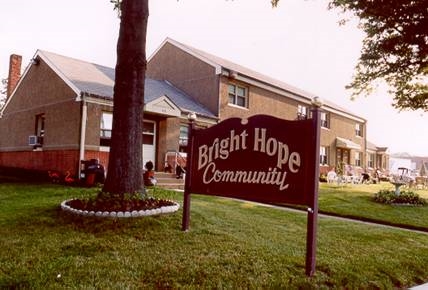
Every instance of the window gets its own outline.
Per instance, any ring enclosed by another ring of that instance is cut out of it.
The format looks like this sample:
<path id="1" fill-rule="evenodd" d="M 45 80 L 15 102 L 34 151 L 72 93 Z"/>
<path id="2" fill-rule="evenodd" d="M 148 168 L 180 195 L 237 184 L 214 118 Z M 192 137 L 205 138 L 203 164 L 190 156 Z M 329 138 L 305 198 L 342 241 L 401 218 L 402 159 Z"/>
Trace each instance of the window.
<path id="1" fill-rule="evenodd" d="M 144 121 L 143 124 L 143 144 L 148 145 L 154 145 L 155 143 L 155 123 L 151 121 Z"/>
<path id="2" fill-rule="evenodd" d="M 374 168 L 375 162 L 374 164 L 375 158 L 375 154 L 369 153 L 368 155 L 368 159 L 367 166 L 370 168 Z"/>
<path id="3" fill-rule="evenodd" d="M 189 128 L 187 124 L 182 124 L 180 127 L 179 145 L 179 151 L 182 152 L 186 152 L 188 142 L 188 138 Z"/>
<path id="4" fill-rule="evenodd" d="M 329 148 L 327 147 L 321 146 L 320 149 L 320 165 L 328 165 L 328 156 Z"/>
<path id="5" fill-rule="evenodd" d="M 35 120 L 35 134 L 37 139 L 36 144 L 35 146 L 34 144 L 34 149 L 38 148 L 43 146 L 43 144 L 45 133 L 45 114 L 37 114 Z"/>
<path id="6" fill-rule="evenodd" d="M 355 132 L 356 136 L 358 136 L 362 137 L 363 135 L 363 130 L 362 132 L 363 127 L 362 124 L 358 123 L 356 123 L 355 128 Z"/>
<path id="7" fill-rule="evenodd" d="M 229 84 L 228 90 L 229 100 L 229 104 L 230 104 L 246 108 L 248 107 L 248 92 L 247 88 L 239 86 L 233 84 Z"/>
<path id="8" fill-rule="evenodd" d="M 361 166 L 361 152 L 356 152 L 355 155 L 355 166 Z"/>
<path id="9" fill-rule="evenodd" d="M 302 120 L 307 119 L 308 115 L 308 109 L 307 107 L 302 105 L 298 105 L 297 112 L 297 118 L 298 120 Z"/>
<path id="10" fill-rule="evenodd" d="M 103 112 L 101 117 L 100 130 L 100 146 L 110 146 L 111 133 L 112 129 L 112 123 L 113 117 L 112 113 L 104 112 Z"/>
<path id="11" fill-rule="evenodd" d="M 321 112 L 320 116 L 321 122 L 321 127 L 328 128 L 330 127 L 329 122 L 329 115 L 325 112 Z"/>

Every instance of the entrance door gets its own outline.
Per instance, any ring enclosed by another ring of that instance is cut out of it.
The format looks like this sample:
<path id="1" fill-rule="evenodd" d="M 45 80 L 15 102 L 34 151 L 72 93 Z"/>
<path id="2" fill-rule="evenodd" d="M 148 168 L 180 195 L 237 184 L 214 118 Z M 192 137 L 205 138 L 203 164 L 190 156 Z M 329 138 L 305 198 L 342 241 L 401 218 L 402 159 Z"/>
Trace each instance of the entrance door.
<path id="1" fill-rule="evenodd" d="M 156 138 L 156 126 L 155 122 L 147 120 L 146 119 L 143 123 L 143 167 L 148 161 L 152 161 L 152 162 L 155 167 L 156 146 L 155 142 Z"/>
<path id="2" fill-rule="evenodd" d="M 341 148 L 337 148 L 337 153 L 336 157 L 337 159 L 337 163 L 343 162 L 345 164 L 349 164 L 349 162 L 350 150 L 348 149 Z"/>

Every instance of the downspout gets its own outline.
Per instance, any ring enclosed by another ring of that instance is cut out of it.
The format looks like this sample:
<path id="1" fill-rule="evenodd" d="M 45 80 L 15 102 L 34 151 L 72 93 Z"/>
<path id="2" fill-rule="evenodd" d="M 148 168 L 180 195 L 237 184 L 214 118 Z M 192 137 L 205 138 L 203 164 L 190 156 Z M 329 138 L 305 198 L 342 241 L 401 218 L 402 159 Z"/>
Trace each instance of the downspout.
<path id="1" fill-rule="evenodd" d="M 87 103 L 85 100 L 83 92 L 81 95 L 82 104 L 81 121 L 80 137 L 79 156 L 78 176 L 80 180 L 81 178 L 81 170 L 82 170 L 80 162 L 84 160 L 85 156 L 85 139 L 86 135 L 87 117 Z"/>

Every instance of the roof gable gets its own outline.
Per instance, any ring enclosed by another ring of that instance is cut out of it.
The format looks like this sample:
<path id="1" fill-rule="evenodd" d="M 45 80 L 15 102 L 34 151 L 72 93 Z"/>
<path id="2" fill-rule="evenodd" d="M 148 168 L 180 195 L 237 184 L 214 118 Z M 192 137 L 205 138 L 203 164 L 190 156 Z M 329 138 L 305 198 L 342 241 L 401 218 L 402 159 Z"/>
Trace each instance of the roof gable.
<path id="1" fill-rule="evenodd" d="M 181 43 L 170 38 L 166 38 L 158 48 L 151 54 L 147 60 L 147 62 L 151 62 L 150 61 L 166 43 L 170 43 L 175 46 L 188 53 L 196 57 L 215 68 L 216 74 L 220 74 L 222 71 L 222 67 L 221 63 L 217 62 L 215 59 L 216 57 L 212 55 L 206 53 L 189 46 Z"/>
<path id="2" fill-rule="evenodd" d="M 115 70 L 112 68 L 69 57 L 46 51 L 38 50 L 32 59 L 42 59 L 76 94 L 76 100 L 80 100 L 81 95 L 85 95 L 97 98 L 102 98 L 108 102 L 112 102 L 115 76 Z M 148 78 L 145 79 L 145 102 L 151 109 L 162 110 L 160 106 L 168 105 L 171 114 L 177 114 L 177 108 L 182 111 L 189 112 L 194 112 L 200 115 L 212 118 L 216 118 L 216 116 L 202 105 L 186 94 L 165 81 L 159 81 Z M 35 64 L 30 64 L 26 69 L 20 80 L 24 79 L 29 67 Z M 14 96 L 12 94 L 8 101 Z M 21 84 L 18 82 L 17 87 Z"/>
<path id="3" fill-rule="evenodd" d="M 240 80 L 266 89 L 287 97 L 295 99 L 300 102 L 311 104 L 311 102 L 316 95 L 298 88 L 286 83 L 245 67 L 222 58 L 179 42 L 170 38 L 166 38 L 153 54 L 149 57 L 148 61 L 150 61 L 167 42 L 185 51 L 195 57 L 215 67 L 217 74 L 222 74 L 226 76 L 231 76 Z M 323 99 L 323 106 L 325 110 L 353 119 L 359 122 L 366 123 L 365 119 L 346 109 L 335 104 L 329 100 Z"/>
<path id="4" fill-rule="evenodd" d="M 181 112 L 179 108 L 166 96 L 162 96 L 158 98 L 146 103 L 145 105 L 145 109 L 146 111 L 155 112 L 161 115 L 168 116 L 173 116 L 177 117 L 181 116 Z"/>
<path id="5" fill-rule="evenodd" d="M 182 110 L 188 112 L 193 112 L 209 117 L 216 118 L 216 116 L 202 105 L 189 96 L 166 81 L 154 80 L 155 79 L 146 78 L 145 85 L 145 98 L 146 104 L 160 97 L 165 95 L 170 99 Z"/>
<path id="6" fill-rule="evenodd" d="M 92 95 L 104 97 L 113 97 L 113 90 L 115 75 L 114 69 L 72 58 L 45 51 L 39 51 L 39 56 L 50 65 L 50 66 L 77 94 L 86 93 Z"/>

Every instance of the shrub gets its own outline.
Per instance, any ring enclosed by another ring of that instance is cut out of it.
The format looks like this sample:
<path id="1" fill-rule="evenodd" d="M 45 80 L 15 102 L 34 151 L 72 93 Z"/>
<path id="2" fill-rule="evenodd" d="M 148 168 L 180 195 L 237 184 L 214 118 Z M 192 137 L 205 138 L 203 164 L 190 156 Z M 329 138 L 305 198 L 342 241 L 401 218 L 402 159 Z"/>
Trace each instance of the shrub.
<path id="1" fill-rule="evenodd" d="M 325 173 L 321 173 L 319 179 L 320 182 L 327 182 L 327 175 Z"/>
<path id="2" fill-rule="evenodd" d="M 419 196 L 419 195 L 411 191 L 403 191 L 398 195 L 395 194 L 395 191 L 389 190 L 382 190 L 380 191 L 374 195 L 374 200 L 377 202 L 387 204 L 402 204 L 423 205 L 427 205 L 427 201 Z"/>

